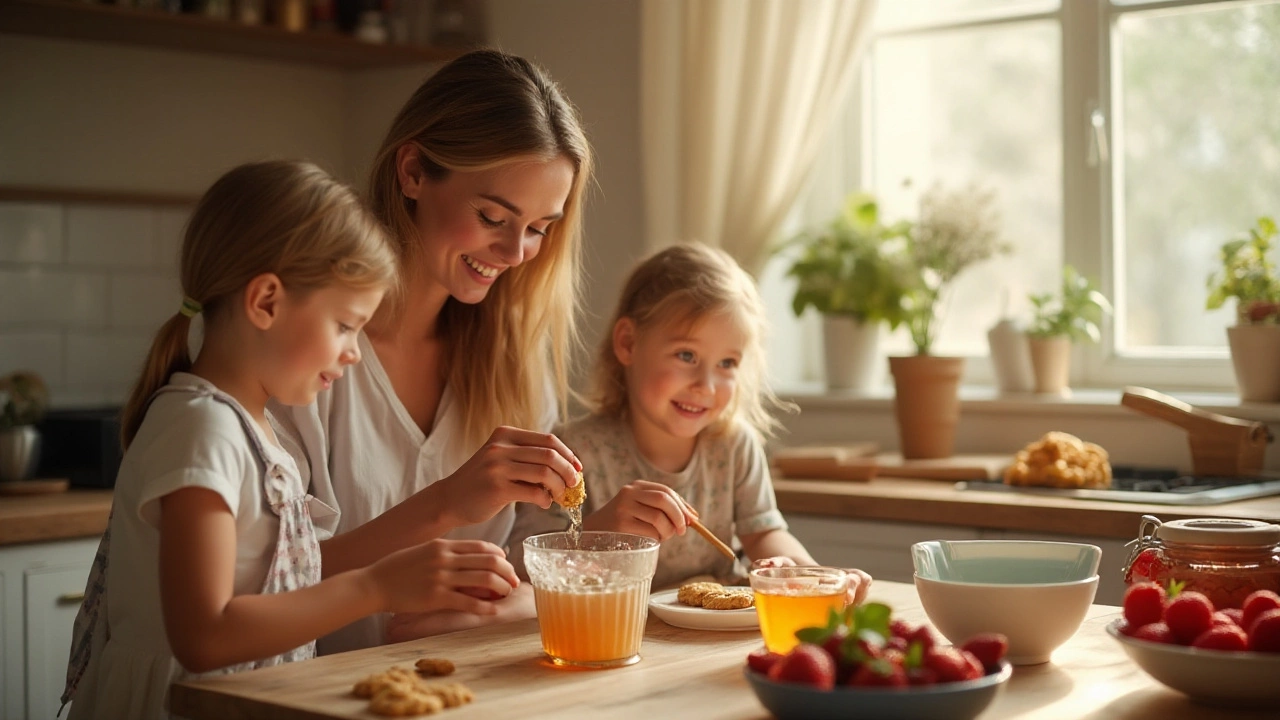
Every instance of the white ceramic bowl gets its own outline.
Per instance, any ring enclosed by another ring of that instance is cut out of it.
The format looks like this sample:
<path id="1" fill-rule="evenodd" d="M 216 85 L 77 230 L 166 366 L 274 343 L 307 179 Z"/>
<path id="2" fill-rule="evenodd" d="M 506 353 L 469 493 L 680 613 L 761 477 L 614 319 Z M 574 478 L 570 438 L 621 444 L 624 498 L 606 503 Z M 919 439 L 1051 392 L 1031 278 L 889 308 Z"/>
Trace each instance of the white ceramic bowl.
<path id="1" fill-rule="evenodd" d="M 1007 659 L 1016 666 L 1048 662 L 1053 651 L 1076 633 L 1096 595 L 1101 549 L 1092 545 L 1060 542 L 981 540 L 920 542 L 912 546 L 916 587 L 923 607 L 933 625 L 951 642 L 958 645 L 980 632 L 1002 632 L 1009 640 Z"/>
<path id="2" fill-rule="evenodd" d="M 1139 667 L 1161 683 L 1202 703 L 1227 706 L 1263 706 L 1274 708 L 1280 698 L 1280 654 L 1249 652 L 1224 652 L 1137 640 L 1121 634 L 1119 628 L 1122 618 L 1107 624 L 1107 632 L 1120 643 L 1125 652 Z"/>

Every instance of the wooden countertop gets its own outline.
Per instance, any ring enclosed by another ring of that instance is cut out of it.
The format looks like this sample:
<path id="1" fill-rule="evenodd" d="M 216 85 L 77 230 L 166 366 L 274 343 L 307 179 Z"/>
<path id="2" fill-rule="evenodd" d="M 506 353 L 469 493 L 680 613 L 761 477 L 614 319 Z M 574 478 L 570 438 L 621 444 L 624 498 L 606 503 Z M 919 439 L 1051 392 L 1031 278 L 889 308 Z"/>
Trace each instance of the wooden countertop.
<path id="1" fill-rule="evenodd" d="M 66 492 L 37 495 L 0 496 L 0 546 L 17 543 L 38 542 L 99 535 L 106 529 L 112 501 L 112 490 L 86 490 L 74 489 Z"/>
<path id="2" fill-rule="evenodd" d="M 357 680 L 395 664 L 408 665 L 420 657 L 450 657 L 459 668 L 453 678 L 468 685 L 476 695 L 475 703 L 439 715 L 447 720 L 475 718 L 640 718 L 768 718 L 741 674 L 747 653 L 762 643 L 757 632 L 711 632 L 684 630 L 669 626 L 651 615 L 642 649 L 643 660 L 631 667 L 596 671 L 570 671 L 555 668 L 544 660 L 535 620 L 471 630 L 244 673 L 173 685 L 170 711 L 194 720 L 267 717 L 291 720 L 326 718 L 371 718 L 365 701 L 351 697 L 350 689 Z M 1078 634 L 1054 654 L 1052 663 L 1016 668 L 1007 688 L 982 718 L 1105 718 L 1109 720 L 1235 717 L 1269 717 L 1269 713 L 1228 712 L 1191 704 L 1186 697 L 1157 683 L 1131 662 L 1103 627 L 1120 612 L 1115 606 L 1094 605 Z M 913 585 L 877 581 L 870 597 L 892 605 L 896 615 L 913 622 L 926 621 Z"/>
<path id="3" fill-rule="evenodd" d="M 1205 506 L 1181 506 L 1085 500 L 1040 495 L 956 490 L 953 482 L 888 478 L 877 478 L 864 482 L 818 480 L 773 479 L 779 507 L 784 513 L 802 513 L 851 519 L 951 525 L 1123 539 L 1131 539 L 1137 536 L 1141 515 L 1152 514 L 1164 521 L 1183 518 L 1224 517 L 1256 519 L 1280 523 L 1280 496 Z"/>

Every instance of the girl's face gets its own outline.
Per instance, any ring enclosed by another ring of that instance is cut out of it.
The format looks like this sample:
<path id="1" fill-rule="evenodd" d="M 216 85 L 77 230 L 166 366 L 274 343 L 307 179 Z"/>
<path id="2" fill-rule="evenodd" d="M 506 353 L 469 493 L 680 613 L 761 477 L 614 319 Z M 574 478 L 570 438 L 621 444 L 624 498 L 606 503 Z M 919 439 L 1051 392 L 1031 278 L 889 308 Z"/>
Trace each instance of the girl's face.
<path id="1" fill-rule="evenodd" d="M 360 357 L 357 341 L 358 332 L 372 316 L 384 296 L 384 289 L 355 290 L 338 285 L 332 285 L 311 292 L 285 295 L 278 318 L 267 332 L 270 362 L 266 375 L 271 386 L 266 388 L 268 395 L 287 405 L 306 405 L 314 401 L 321 390 L 327 390 L 336 379 L 342 375 L 345 367 L 359 361 Z"/>
<path id="2" fill-rule="evenodd" d="M 574 167 L 568 158 L 558 157 L 553 160 L 515 163 L 479 172 L 451 172 L 444 180 L 432 181 L 423 175 L 415 157 L 401 163 L 401 183 L 404 194 L 417 200 L 415 220 L 422 239 L 422 263 L 418 269 L 457 300 L 468 304 L 481 302 L 502 273 L 536 257 L 551 226 L 562 217 L 574 177 Z"/>
<path id="3" fill-rule="evenodd" d="M 734 395 L 737 375 L 749 338 L 735 318 L 727 312 L 711 315 L 687 327 L 671 323 L 661 324 L 637 333 L 630 318 L 620 319 L 614 333 L 614 351 L 626 370 L 628 398 L 633 425 L 638 432 L 659 433 L 667 438 L 690 440 L 718 419 Z"/>

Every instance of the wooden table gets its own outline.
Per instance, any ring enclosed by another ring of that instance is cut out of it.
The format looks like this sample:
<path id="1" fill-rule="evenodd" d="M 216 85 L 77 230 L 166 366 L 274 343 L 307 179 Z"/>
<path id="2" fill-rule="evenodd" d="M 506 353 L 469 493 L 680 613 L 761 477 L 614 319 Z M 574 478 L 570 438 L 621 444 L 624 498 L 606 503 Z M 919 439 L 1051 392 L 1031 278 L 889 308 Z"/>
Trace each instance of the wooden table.
<path id="1" fill-rule="evenodd" d="M 475 703 L 441 714 L 445 720 L 508 718 L 768 718 L 741 674 L 747 653 L 762 643 L 757 632 L 705 632 L 677 629 L 650 615 L 640 663 L 624 669 L 573 671 L 551 667 L 542 654 L 536 621 L 519 622 L 336 655 L 259 671 L 173 685 L 171 711 L 194 720 L 237 718 L 372 718 L 366 702 L 349 696 L 353 682 L 395 664 L 408 665 L 420 657 L 450 657 L 459 667 L 453 678 L 465 683 L 476 693 Z M 1222 711 L 1191 704 L 1183 695 L 1159 685 L 1129 660 L 1103 627 L 1120 612 L 1117 607 L 1095 605 L 1078 634 L 1056 652 L 1050 664 L 1017 668 L 1007 688 L 982 718 L 1045 718 L 1119 720 L 1237 717 L 1260 718 L 1273 716 L 1262 712 Z M 913 586 L 880 581 L 872 587 L 871 598 L 890 604 L 898 615 L 914 623 L 926 620 Z"/>
<path id="2" fill-rule="evenodd" d="M 953 482 L 881 477 L 862 482 L 774 478 L 778 507 L 785 513 L 809 514 L 851 519 L 951 525 L 1122 539 L 1136 538 L 1142 514 L 1152 514 L 1164 521 L 1186 518 L 1213 517 L 1247 518 L 1280 523 L 1280 495 L 1203 507 L 1086 500 L 1032 494 L 957 490 Z"/>

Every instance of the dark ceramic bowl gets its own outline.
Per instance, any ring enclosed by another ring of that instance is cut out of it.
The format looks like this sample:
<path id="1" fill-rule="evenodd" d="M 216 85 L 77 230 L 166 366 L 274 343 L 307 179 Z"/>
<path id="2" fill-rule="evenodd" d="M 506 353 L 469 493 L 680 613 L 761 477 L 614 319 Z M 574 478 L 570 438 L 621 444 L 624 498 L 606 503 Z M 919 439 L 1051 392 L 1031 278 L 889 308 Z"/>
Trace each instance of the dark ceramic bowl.
<path id="1" fill-rule="evenodd" d="M 799 684 L 775 682 L 747 667 L 744 674 L 760 702 L 776 717 L 783 720 L 971 720 L 983 712 L 1003 689 L 1012 673 L 1012 665 L 1003 661 L 999 670 L 976 680 L 902 689 L 840 687 L 827 691 Z"/>

